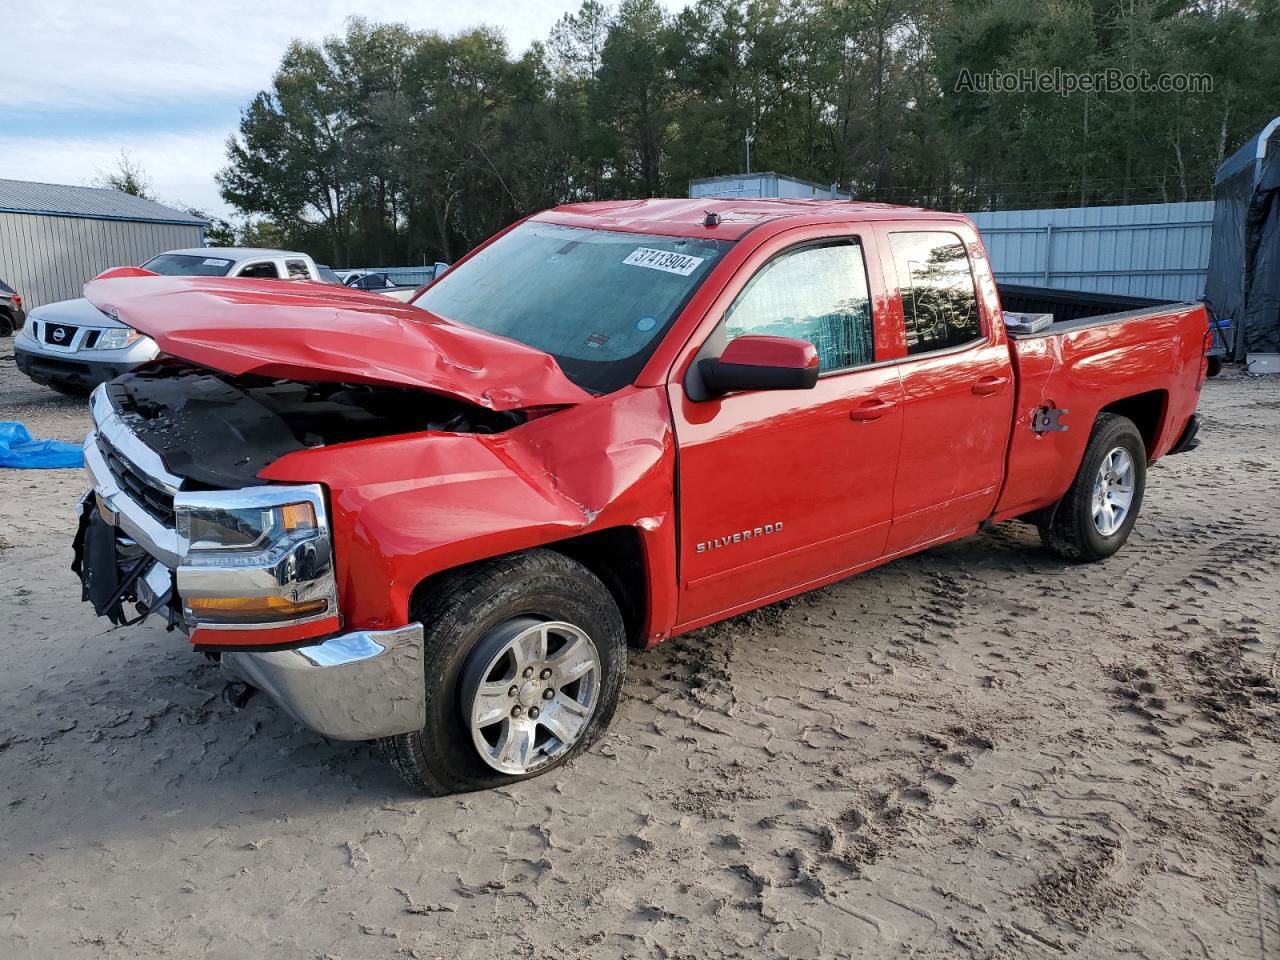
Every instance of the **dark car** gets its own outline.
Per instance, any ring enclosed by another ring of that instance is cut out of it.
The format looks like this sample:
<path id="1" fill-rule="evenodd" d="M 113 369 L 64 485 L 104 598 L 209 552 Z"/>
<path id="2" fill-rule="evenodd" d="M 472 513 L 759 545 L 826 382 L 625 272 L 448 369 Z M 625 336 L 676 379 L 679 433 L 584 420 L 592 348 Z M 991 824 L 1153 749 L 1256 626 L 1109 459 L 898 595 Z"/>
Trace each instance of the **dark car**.
<path id="1" fill-rule="evenodd" d="M 359 273 L 346 277 L 345 286 L 366 290 L 378 290 L 392 289 L 397 286 L 386 273 Z"/>
<path id="2" fill-rule="evenodd" d="M 12 335 L 23 326 L 25 319 L 22 297 L 10 286 L 0 279 L 0 336 L 7 336 Z"/>

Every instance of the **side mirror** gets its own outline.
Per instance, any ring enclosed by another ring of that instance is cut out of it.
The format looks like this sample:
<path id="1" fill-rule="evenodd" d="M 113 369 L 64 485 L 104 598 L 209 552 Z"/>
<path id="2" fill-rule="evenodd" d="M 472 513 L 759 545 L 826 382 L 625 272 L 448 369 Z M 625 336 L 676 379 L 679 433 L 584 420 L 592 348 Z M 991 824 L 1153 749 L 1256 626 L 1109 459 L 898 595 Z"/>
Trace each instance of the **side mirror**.
<path id="1" fill-rule="evenodd" d="M 745 335 L 730 341 L 719 358 L 705 358 L 699 361 L 699 371 L 706 386 L 718 395 L 734 391 L 812 389 L 816 384 L 819 371 L 819 357 L 813 343 L 788 337 Z"/>

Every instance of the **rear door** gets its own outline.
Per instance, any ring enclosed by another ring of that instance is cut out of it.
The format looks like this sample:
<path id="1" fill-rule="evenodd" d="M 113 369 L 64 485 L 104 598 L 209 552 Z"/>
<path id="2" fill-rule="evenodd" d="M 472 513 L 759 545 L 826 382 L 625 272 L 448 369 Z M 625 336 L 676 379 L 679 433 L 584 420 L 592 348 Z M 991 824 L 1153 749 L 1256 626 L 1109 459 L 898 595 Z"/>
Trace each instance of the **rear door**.
<path id="1" fill-rule="evenodd" d="M 901 393 L 895 366 L 878 362 L 877 334 L 886 319 L 878 259 L 865 256 L 862 238 L 850 228 L 828 225 L 781 234 L 748 259 L 710 311 L 718 320 L 697 356 L 717 356 L 730 339 L 748 333 L 809 339 L 818 349 L 822 371 L 815 389 L 743 392 L 698 401 L 684 379 L 669 386 L 679 446 L 678 484 L 681 596 L 677 618 L 687 627 L 791 593 L 859 565 L 871 563 L 882 554 L 892 516 L 892 491 L 902 424 Z"/>
<path id="2" fill-rule="evenodd" d="M 901 457 L 893 491 L 893 522 L 885 552 L 893 554 L 974 528 L 992 512 L 1002 479 L 1011 426 L 1014 391 L 1012 368 L 993 293 L 980 296 L 972 258 L 983 256 L 981 244 L 967 225 L 951 222 L 933 224 L 885 224 L 880 235 L 886 275 L 898 288 L 895 311 L 905 355 L 898 366 L 903 392 L 903 429 Z M 982 277 L 990 280 L 983 260 Z"/>

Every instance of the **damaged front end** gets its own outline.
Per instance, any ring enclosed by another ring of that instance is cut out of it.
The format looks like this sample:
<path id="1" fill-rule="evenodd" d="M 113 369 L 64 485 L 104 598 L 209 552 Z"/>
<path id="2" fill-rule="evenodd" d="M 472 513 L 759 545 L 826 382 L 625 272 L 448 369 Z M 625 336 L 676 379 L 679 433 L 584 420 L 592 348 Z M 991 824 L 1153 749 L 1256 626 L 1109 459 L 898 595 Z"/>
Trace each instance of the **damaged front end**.
<path id="1" fill-rule="evenodd" d="M 189 634 L 197 649 L 218 653 L 227 676 L 265 690 L 299 720 L 336 739 L 370 739 L 420 729 L 426 718 L 421 625 L 343 633 L 326 490 L 315 483 L 262 483 L 257 474 L 280 456 L 313 447 L 423 431 L 495 433 L 525 421 L 522 412 L 489 410 L 413 388 L 286 381 L 228 375 L 165 361 L 98 387 L 91 399 L 92 430 L 83 448 L 93 488 L 82 502 L 73 568 L 81 578 L 84 599 L 115 625 L 129 625 L 154 615 Z"/>

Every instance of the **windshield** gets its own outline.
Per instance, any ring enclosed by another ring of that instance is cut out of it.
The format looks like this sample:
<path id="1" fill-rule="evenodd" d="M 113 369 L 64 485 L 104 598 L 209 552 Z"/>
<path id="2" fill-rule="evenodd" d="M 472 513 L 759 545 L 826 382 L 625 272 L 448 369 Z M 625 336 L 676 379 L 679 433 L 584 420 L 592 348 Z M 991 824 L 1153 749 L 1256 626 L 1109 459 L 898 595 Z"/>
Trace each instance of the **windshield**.
<path id="1" fill-rule="evenodd" d="M 473 257 L 451 269 L 413 301 L 415 305 L 443 317 L 527 344 L 554 356 L 568 379 L 595 393 L 610 393 L 633 381 L 680 310 L 731 244 L 723 241 L 604 231 L 529 221 L 506 234 Z"/>
<path id="2" fill-rule="evenodd" d="M 231 259 L 209 256 L 167 253 L 156 256 L 142 265 L 142 268 L 158 274 L 170 276 L 225 276 L 235 262 Z"/>

